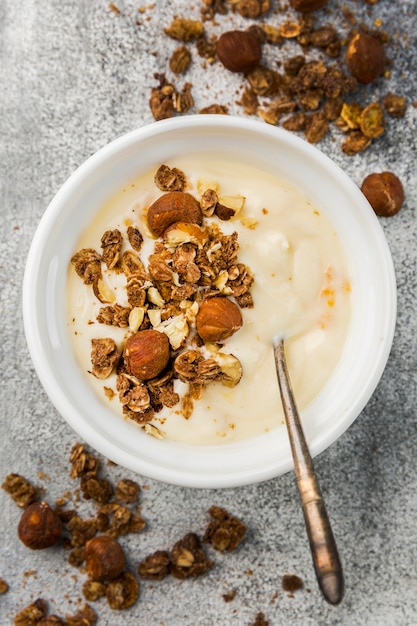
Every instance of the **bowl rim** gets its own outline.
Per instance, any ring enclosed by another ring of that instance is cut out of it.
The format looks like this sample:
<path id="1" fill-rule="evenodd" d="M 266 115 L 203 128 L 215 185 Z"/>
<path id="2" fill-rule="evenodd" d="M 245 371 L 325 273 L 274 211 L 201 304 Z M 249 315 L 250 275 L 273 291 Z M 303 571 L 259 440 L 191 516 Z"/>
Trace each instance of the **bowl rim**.
<path id="1" fill-rule="evenodd" d="M 175 455 L 169 457 L 174 466 L 167 468 L 149 458 L 137 457 L 125 448 L 116 445 L 112 438 L 96 430 L 79 413 L 56 382 L 53 363 L 45 348 L 44 333 L 48 333 L 50 343 L 60 340 L 54 335 L 54 324 L 45 307 L 39 305 L 39 292 L 43 293 L 57 268 L 50 258 L 47 277 L 40 275 L 42 264 L 46 262 L 47 243 L 59 221 L 62 209 L 72 200 L 85 182 L 96 176 L 98 171 L 124 152 L 141 143 L 186 129 L 196 132 L 203 129 L 231 132 L 244 131 L 291 148 L 313 163 L 319 171 L 324 171 L 343 189 L 359 208 L 365 225 L 371 229 L 380 266 L 381 277 L 387 292 L 384 296 L 384 304 L 378 329 L 380 337 L 375 339 L 378 353 L 366 389 L 354 400 L 351 408 L 345 407 L 342 422 L 336 424 L 321 436 L 312 438 L 309 444 L 312 455 L 316 456 L 341 436 L 359 415 L 373 394 L 387 363 L 394 336 L 396 320 L 396 285 L 394 268 L 389 248 L 381 225 L 359 188 L 338 165 L 316 147 L 291 133 L 280 128 L 270 126 L 261 121 L 235 116 L 203 115 L 190 115 L 144 125 L 117 138 L 94 153 L 69 176 L 50 202 L 37 227 L 28 253 L 23 280 L 22 303 L 24 330 L 29 351 L 38 377 L 55 408 L 79 436 L 106 457 L 135 472 L 157 480 L 182 486 L 210 488 L 233 487 L 263 481 L 287 472 L 293 467 L 291 456 L 267 462 L 263 467 L 247 467 L 224 473 L 210 472 L 210 459 L 221 450 L 231 452 L 234 459 L 233 443 L 216 446 L 197 446 L 203 467 L 197 472 L 175 468 Z M 177 455 L 188 457 L 197 447 L 170 442 L 157 442 L 167 453 L 174 445 Z M 239 454 L 250 454 L 254 439 L 239 443 Z M 260 446 L 268 435 L 261 435 L 257 439 Z"/>

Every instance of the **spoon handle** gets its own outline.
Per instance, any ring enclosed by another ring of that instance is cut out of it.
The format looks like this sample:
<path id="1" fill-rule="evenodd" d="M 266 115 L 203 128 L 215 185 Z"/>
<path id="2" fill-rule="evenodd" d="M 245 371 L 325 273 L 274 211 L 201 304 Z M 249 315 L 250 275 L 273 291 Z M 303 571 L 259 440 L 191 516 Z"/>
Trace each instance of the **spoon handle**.
<path id="1" fill-rule="evenodd" d="M 315 570 L 318 582 L 323 595 L 330 604 L 336 605 L 342 600 L 344 592 L 344 578 L 337 548 L 326 509 L 305 437 L 295 401 L 287 368 L 283 340 L 274 344 L 274 354 L 280 391 L 293 458 L 297 484 L 301 502 Z"/>

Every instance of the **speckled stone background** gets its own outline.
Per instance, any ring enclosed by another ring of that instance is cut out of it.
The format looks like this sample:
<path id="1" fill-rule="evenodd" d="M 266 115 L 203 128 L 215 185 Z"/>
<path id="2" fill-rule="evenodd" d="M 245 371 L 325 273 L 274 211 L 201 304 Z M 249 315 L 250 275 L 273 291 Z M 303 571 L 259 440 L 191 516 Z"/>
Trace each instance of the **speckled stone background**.
<path id="1" fill-rule="evenodd" d="M 405 184 L 406 202 L 398 216 L 380 220 L 392 251 L 398 283 L 398 323 L 389 363 L 375 394 L 355 423 L 339 440 L 315 460 L 346 573 L 346 597 L 337 608 L 326 605 L 317 588 L 292 473 L 261 484 L 230 490 L 194 490 L 170 486 L 140 476 L 142 512 L 148 524 L 142 535 L 123 538 L 132 570 L 141 558 L 158 548 L 168 547 L 190 530 L 204 532 L 208 507 L 216 502 L 242 518 L 250 526 L 246 542 L 234 553 L 223 556 L 210 551 L 217 565 L 202 579 L 181 582 L 171 579 L 155 584 L 143 583 L 139 602 L 126 613 L 111 612 L 103 600 L 95 604 L 101 625 L 193 626 L 232 625 L 249 626 L 261 610 L 272 626 L 352 625 L 357 626 L 410 626 L 417 623 L 417 422 L 416 199 L 417 195 L 416 92 L 416 45 L 417 19 L 413 0 L 380 0 L 374 7 L 353 0 L 329 1 L 329 12 L 320 12 L 320 20 L 340 23 L 342 5 L 351 8 L 360 20 L 371 26 L 378 17 L 392 38 L 387 50 L 393 62 L 390 76 L 361 92 L 363 103 L 393 90 L 409 98 L 405 119 L 387 121 L 387 132 L 365 153 L 348 158 L 340 151 L 340 133 L 335 129 L 319 146 L 359 184 L 367 173 L 389 169 L 397 173 Z M 148 103 L 154 72 L 165 71 L 175 43 L 162 34 L 174 14 L 199 18 L 199 2 L 176 0 L 151 5 L 130 0 L 116 0 L 120 14 L 110 9 L 107 0 L 18 0 L 0 0 L 0 302 L 1 340 L 0 481 L 10 472 L 19 472 L 43 488 L 49 502 L 77 486 L 69 477 L 68 453 L 78 438 L 53 407 L 39 383 L 27 351 L 21 317 L 21 287 L 25 260 L 35 229 L 50 200 L 72 171 L 104 144 L 126 132 L 152 121 Z M 67 564 L 67 553 L 57 547 L 41 553 L 29 551 L 17 540 L 16 529 L 20 511 L 2 489 L 0 493 L 0 576 L 9 582 L 10 590 L 0 597 L 0 625 L 12 624 L 16 611 L 40 596 L 48 599 L 52 613 L 73 613 L 81 604 L 84 575 Z M 242 90 L 242 77 L 229 74 L 218 65 L 205 70 L 193 47 L 193 65 L 179 84 L 191 80 L 196 104 L 192 112 L 215 102 L 228 105 L 230 114 L 243 115 L 235 102 Z M 306 586 L 291 597 L 281 589 L 281 578 L 285 572 L 301 576 Z M 207 28 L 218 33 L 246 21 L 230 16 Z M 110 479 L 133 476 L 122 468 L 105 466 Z M 280 50 L 266 51 L 267 63 L 280 59 Z M 226 604 L 222 595 L 236 588 L 235 600 Z M 284 20 L 279 11 L 268 18 L 275 25 Z M 93 514 L 92 504 L 82 503 L 82 515 Z"/>

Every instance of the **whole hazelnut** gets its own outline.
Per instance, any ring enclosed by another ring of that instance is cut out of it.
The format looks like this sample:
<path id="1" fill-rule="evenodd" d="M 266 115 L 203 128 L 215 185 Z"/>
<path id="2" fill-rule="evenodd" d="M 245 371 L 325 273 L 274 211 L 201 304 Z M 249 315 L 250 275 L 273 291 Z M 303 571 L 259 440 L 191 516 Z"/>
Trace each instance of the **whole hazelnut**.
<path id="1" fill-rule="evenodd" d="M 395 215 L 401 209 L 404 199 L 404 193 L 403 186 L 399 178 L 391 172 L 386 171 L 381 173 L 373 173 L 367 176 L 363 181 L 361 186 L 361 190 L 364 194 L 377 215 L 384 217 L 389 217 Z"/>
<path id="2" fill-rule="evenodd" d="M 212 342 L 214 343 L 223 341 L 231 336 L 241 327 L 243 322 L 241 312 L 237 305 L 226 297 L 214 297 L 203 300 L 196 316 L 196 325 L 197 331 L 202 340 L 206 342 Z"/>
<path id="3" fill-rule="evenodd" d="M 62 524 L 59 517 L 44 500 L 33 503 L 26 508 L 18 524 L 18 536 L 25 546 L 31 549 L 36 550 L 47 548 L 57 543 L 61 537 L 62 529 Z"/>
<path id="4" fill-rule="evenodd" d="M 156 377 L 164 370 L 168 363 L 170 355 L 170 345 L 167 335 L 153 329 L 139 331 L 128 337 L 124 351 L 124 357 L 127 368 L 130 374 L 141 380 L 149 380 Z"/>
<path id="5" fill-rule="evenodd" d="M 262 56 L 262 47 L 258 38 L 250 32 L 246 31 L 232 30 L 224 33 L 220 36 L 217 42 L 217 55 L 224 66 L 229 70 L 233 72 L 251 72 L 259 63 Z"/>
<path id="6" fill-rule="evenodd" d="M 314 11 L 319 9 L 323 7 L 327 4 L 328 0 L 290 0 L 290 5 L 295 9 L 301 12 L 305 13 Z"/>
<path id="7" fill-rule="evenodd" d="M 190 194 L 186 192 L 176 191 L 172 191 L 161 196 L 149 207 L 147 215 L 147 220 L 150 231 L 157 237 L 161 236 L 170 225 L 179 222 L 201 224 L 203 216 L 201 210 L 199 202 Z"/>
<path id="8" fill-rule="evenodd" d="M 122 572 L 126 565 L 126 558 L 123 549 L 116 539 L 108 535 L 98 535 L 86 542 L 85 549 L 85 560 L 87 573 L 90 579 L 101 582 L 112 580 L 118 577 Z"/>
<path id="9" fill-rule="evenodd" d="M 345 59 L 348 67 L 351 73 L 360 83 L 365 84 L 370 83 L 379 77 L 383 73 L 386 63 L 386 57 L 383 45 L 375 38 L 365 33 L 357 33 L 352 37 L 347 46 Z"/>

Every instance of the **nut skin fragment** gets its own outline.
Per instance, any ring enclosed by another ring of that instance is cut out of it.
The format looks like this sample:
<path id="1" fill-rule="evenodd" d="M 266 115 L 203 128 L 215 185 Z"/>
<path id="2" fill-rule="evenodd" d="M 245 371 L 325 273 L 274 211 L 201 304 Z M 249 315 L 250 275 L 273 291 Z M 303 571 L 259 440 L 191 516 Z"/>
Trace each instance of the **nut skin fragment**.
<path id="1" fill-rule="evenodd" d="M 195 223 L 201 225 L 203 217 L 199 203 L 192 195 L 186 192 L 172 191 L 161 196 L 148 208 L 147 219 L 149 228 L 153 235 L 157 237 L 161 236 L 168 227 L 174 223 L 181 222 Z"/>
<path id="2" fill-rule="evenodd" d="M 360 83 L 365 84 L 371 83 L 379 77 L 383 73 L 386 63 L 386 57 L 384 48 L 378 40 L 371 36 L 365 33 L 356 33 L 347 45 L 345 60 L 348 67 L 351 73 Z"/>
<path id="3" fill-rule="evenodd" d="M 246 73 L 252 71 L 260 62 L 262 55 L 262 47 L 258 37 L 247 31 L 234 30 L 223 33 L 219 38 L 217 42 L 217 55 L 222 63 L 229 71 L 237 73 L 242 72 Z"/>
<path id="4" fill-rule="evenodd" d="M 215 343 L 223 341 L 230 337 L 241 327 L 243 322 L 241 313 L 237 305 L 227 298 L 221 297 L 214 297 L 203 300 L 196 316 L 196 327 L 199 335 L 203 341 Z"/>
<path id="5" fill-rule="evenodd" d="M 403 186 L 399 178 L 391 172 L 386 171 L 381 173 L 374 173 L 367 176 L 363 181 L 361 186 L 361 190 L 368 200 L 377 215 L 383 217 L 390 217 L 398 213 L 402 206 L 404 201 L 404 191 Z"/>
<path id="6" fill-rule="evenodd" d="M 152 329 L 136 332 L 127 339 L 124 351 L 125 362 L 129 372 L 134 376 L 140 380 L 149 380 L 156 377 L 164 370 L 168 363 L 170 355 L 170 346 L 168 337 L 163 333 Z"/>
<path id="7" fill-rule="evenodd" d="M 126 565 L 126 558 L 122 548 L 116 539 L 107 535 L 98 535 L 87 542 L 85 546 L 85 557 L 87 573 L 90 579 L 96 581 L 103 582 L 115 579 L 122 573 Z"/>
<path id="8" fill-rule="evenodd" d="M 33 503 L 26 508 L 18 524 L 18 537 L 26 547 L 35 550 L 45 549 L 57 543 L 61 537 L 62 531 L 62 522 L 58 516 L 45 501 L 41 501 Z"/>

